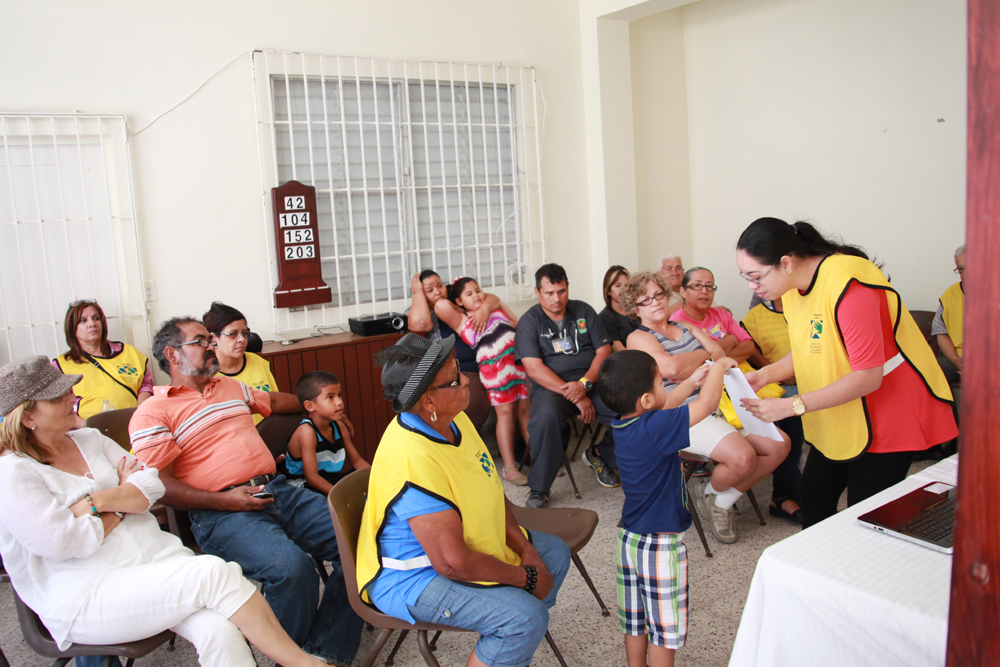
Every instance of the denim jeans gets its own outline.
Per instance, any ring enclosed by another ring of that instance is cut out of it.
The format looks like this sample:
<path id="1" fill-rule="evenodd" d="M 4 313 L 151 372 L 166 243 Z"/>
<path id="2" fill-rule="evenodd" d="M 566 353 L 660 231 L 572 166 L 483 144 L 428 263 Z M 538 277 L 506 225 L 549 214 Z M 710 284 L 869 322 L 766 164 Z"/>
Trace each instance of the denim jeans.
<path id="1" fill-rule="evenodd" d="M 74 663 L 76 667 L 101 667 L 104 656 L 81 656 L 74 659 Z M 111 667 L 122 667 L 121 663 L 117 657 L 114 657 L 111 663 Z"/>
<path id="2" fill-rule="evenodd" d="M 489 667 L 524 667 L 531 663 L 535 651 L 547 632 L 548 624 L 548 610 L 554 606 L 557 594 L 567 573 L 570 561 L 570 551 L 565 542 L 559 538 L 544 533 L 532 532 L 532 542 L 554 579 L 553 589 L 542 602 L 522 589 L 505 586 L 486 588 L 471 587 L 437 575 L 423 591 L 414 605 L 407 605 L 415 620 L 473 630 L 482 635 L 474 648 L 477 658 Z"/>
<path id="3" fill-rule="evenodd" d="M 282 626 L 294 641 L 307 652 L 344 665 L 351 664 L 358 649 L 363 622 L 350 606 L 340 565 L 336 539 L 326 500 L 322 495 L 310 490 L 287 485 L 284 476 L 279 476 L 265 487 L 274 497 L 274 501 L 261 511 L 235 512 L 212 510 L 192 511 L 192 532 L 204 552 L 239 563 L 248 578 L 261 582 L 264 595 Z M 319 594 L 319 576 L 314 556 L 333 563 L 333 568 L 321 600 Z"/>

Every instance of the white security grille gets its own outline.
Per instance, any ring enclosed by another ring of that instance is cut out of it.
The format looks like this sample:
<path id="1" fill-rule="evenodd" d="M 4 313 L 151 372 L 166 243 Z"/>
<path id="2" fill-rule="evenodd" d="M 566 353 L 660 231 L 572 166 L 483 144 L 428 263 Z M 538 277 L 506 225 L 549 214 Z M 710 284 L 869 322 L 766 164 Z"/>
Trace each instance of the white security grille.
<path id="1" fill-rule="evenodd" d="M 265 222 L 273 287 L 276 281 L 270 188 L 293 179 L 316 187 L 323 277 L 334 293 L 332 302 L 316 309 L 275 310 L 275 329 L 281 331 L 338 324 L 353 315 L 405 309 L 410 277 L 419 270 L 434 269 L 447 281 L 467 274 L 506 300 L 530 297 L 534 269 L 544 256 L 540 193 L 536 88 L 533 69 L 524 67 L 418 62 L 283 52 L 256 52 L 253 59 L 259 118 Z"/>
<path id="2" fill-rule="evenodd" d="M 95 298 L 106 312 L 110 337 L 148 349 L 148 341 L 124 115 L 56 114 L 0 114 L 0 273 L 0 364 L 39 353 L 51 357 L 67 350 L 62 321 L 70 302 L 80 299 Z"/>

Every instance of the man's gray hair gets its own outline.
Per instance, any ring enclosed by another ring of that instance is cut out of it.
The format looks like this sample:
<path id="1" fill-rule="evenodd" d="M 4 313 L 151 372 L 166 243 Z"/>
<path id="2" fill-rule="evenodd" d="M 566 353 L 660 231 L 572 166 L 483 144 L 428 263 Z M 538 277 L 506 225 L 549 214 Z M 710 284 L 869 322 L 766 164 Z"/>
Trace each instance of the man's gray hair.
<path id="1" fill-rule="evenodd" d="M 169 374 L 169 362 L 165 356 L 165 350 L 169 347 L 174 347 L 184 342 L 184 335 L 180 328 L 181 325 L 192 323 L 201 323 L 197 319 L 190 317 L 176 317 L 163 322 L 153 339 L 152 352 L 161 370 Z"/>
<path id="2" fill-rule="evenodd" d="M 660 263 L 662 266 L 662 262 L 668 259 L 675 259 L 682 260 L 681 256 L 680 256 L 676 254 L 666 254 L 660 258 Z"/>
<path id="3" fill-rule="evenodd" d="M 966 246 L 964 244 L 960 246 L 959 246 L 955 252 L 954 254 L 954 258 L 956 259 L 960 256 L 965 254 L 966 250 Z"/>

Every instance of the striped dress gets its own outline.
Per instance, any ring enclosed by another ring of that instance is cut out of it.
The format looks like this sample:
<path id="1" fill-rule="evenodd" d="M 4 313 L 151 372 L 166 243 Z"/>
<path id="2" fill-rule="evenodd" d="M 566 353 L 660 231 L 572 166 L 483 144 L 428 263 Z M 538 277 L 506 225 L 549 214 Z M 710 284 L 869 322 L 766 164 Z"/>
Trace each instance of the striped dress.
<path id="1" fill-rule="evenodd" d="M 495 406 L 510 403 L 527 397 L 527 389 L 526 374 L 522 366 L 515 363 L 514 351 L 515 329 L 499 309 L 491 313 L 486 328 L 481 334 L 477 334 L 472 327 L 471 317 L 466 320 L 459 333 L 463 341 L 475 349 L 481 381 L 488 394 L 491 404 Z"/>

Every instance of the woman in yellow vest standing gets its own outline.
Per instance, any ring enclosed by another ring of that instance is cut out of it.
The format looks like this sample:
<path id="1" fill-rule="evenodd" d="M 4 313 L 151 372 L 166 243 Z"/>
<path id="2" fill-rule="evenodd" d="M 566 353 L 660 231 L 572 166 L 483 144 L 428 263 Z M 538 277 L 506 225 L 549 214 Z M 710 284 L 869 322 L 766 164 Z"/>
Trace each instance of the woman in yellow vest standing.
<path id="1" fill-rule="evenodd" d="M 938 308 L 932 323 L 931 335 L 935 335 L 941 352 L 938 359 L 949 383 L 959 383 L 962 370 L 964 291 L 965 246 L 961 245 L 955 252 L 954 259 L 956 267 L 954 271 L 959 275 L 960 280 L 948 288 L 940 298 Z"/>
<path id="2" fill-rule="evenodd" d="M 129 344 L 108 340 L 108 330 L 106 317 L 100 305 L 92 299 L 71 302 L 64 320 L 64 329 L 69 351 L 57 357 L 52 364 L 68 375 L 82 375 L 82 380 L 71 390 L 76 397 L 75 409 L 82 420 L 102 411 L 135 407 L 152 395 L 153 379 L 147 358 Z"/>
<path id="3" fill-rule="evenodd" d="M 744 399 L 747 409 L 767 423 L 795 415 L 802 416 L 806 440 L 813 445 L 802 474 L 801 501 L 806 528 L 836 513 L 840 495 L 846 487 L 850 506 L 898 482 L 905 478 L 914 454 L 956 437 L 958 430 L 951 410 L 952 392 L 928 344 L 894 288 L 860 248 L 831 242 L 806 222 L 787 223 L 774 218 L 760 218 L 742 233 L 737 245 L 737 262 L 741 275 L 762 299 L 782 298 L 792 351 L 779 361 L 747 375 L 753 388 L 795 376 L 800 394 L 788 398 Z"/>
<path id="4" fill-rule="evenodd" d="M 567 571 L 571 554 L 565 542 L 555 536 L 522 530 L 514 519 L 498 470 L 480 436 L 464 412 L 470 401 L 469 381 L 456 360 L 454 335 L 434 342 L 412 332 L 376 355 L 376 364 L 382 367 L 383 394 L 398 414 L 383 435 L 373 461 L 358 542 L 357 577 L 362 599 L 386 614 L 412 622 L 431 622 L 474 631 L 481 635 L 466 665 L 527 665 L 548 629 L 548 614 Z"/>

